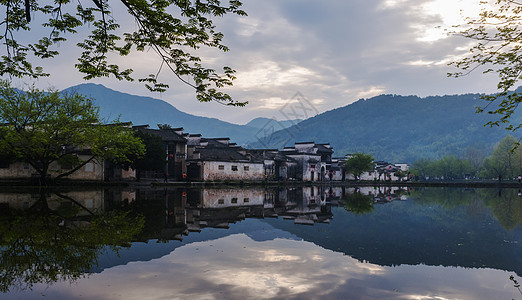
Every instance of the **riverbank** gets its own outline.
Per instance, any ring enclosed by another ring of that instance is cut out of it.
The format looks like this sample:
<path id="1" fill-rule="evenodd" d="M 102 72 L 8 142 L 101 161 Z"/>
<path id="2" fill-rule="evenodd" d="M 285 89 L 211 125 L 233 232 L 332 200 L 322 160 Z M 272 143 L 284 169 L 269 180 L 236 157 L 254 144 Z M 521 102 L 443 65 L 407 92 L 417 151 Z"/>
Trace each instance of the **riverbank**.
<path id="1" fill-rule="evenodd" d="M 67 180 L 62 180 L 52 184 L 48 184 L 47 187 L 87 188 L 122 187 L 146 188 L 147 187 L 185 187 L 206 188 L 229 187 L 247 187 L 251 186 L 288 187 L 315 186 L 344 186 L 348 187 L 367 186 L 391 186 L 414 187 L 454 187 L 477 188 L 522 188 L 522 184 L 517 181 L 471 181 L 404 181 L 400 182 L 396 181 L 319 181 L 310 182 L 292 181 L 214 181 L 200 182 L 190 181 L 186 182 L 172 181 L 167 183 L 157 180 L 127 181 L 89 181 Z M 39 188 L 43 187 L 28 180 L 0 180 L 0 187 L 5 188 L 9 187 L 24 188 Z"/>
<path id="2" fill-rule="evenodd" d="M 223 182 L 170 182 L 166 183 L 156 182 L 151 183 L 152 186 L 158 186 L 199 187 L 205 187 L 236 186 L 240 187 L 251 186 L 278 186 L 285 187 L 316 186 L 344 186 L 348 187 L 367 186 L 388 186 L 419 187 L 458 187 L 481 188 L 494 188 L 498 187 L 503 188 L 522 188 L 522 184 L 515 181 L 506 181 L 502 182 L 490 181 L 404 181 L 400 182 L 394 181 L 385 182 L 381 181 L 326 181 L 318 182 L 282 181 L 228 182 Z"/>

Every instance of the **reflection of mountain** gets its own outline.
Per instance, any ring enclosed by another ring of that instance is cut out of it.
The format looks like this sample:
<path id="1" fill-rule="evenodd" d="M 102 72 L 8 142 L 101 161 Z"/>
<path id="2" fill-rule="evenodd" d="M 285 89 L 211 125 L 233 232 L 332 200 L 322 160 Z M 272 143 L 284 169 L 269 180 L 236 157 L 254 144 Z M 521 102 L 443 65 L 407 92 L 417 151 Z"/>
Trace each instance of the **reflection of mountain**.
<path id="1" fill-rule="evenodd" d="M 417 202 L 409 201 L 392 202 L 385 205 L 377 205 L 370 215 L 354 215 L 341 208 L 333 208 L 334 217 L 329 225 L 318 224 L 318 230 L 308 230 L 283 221 L 266 219 L 265 222 L 325 248 L 345 253 L 355 258 L 377 264 L 390 266 L 404 264 L 415 265 L 419 264 L 469 267 L 478 268 L 485 267 L 513 271 L 522 275 L 522 230 L 520 226 L 508 233 L 495 219 L 491 211 L 482 205 L 483 209 L 477 209 L 466 205 L 448 209 L 436 204 L 428 205 L 418 205 L 423 202 L 420 198 Z"/>
<path id="2" fill-rule="evenodd" d="M 276 238 L 297 239 L 292 234 L 255 219 L 281 216 L 287 219 L 292 219 L 297 224 L 314 224 L 320 222 L 328 222 L 331 217 L 331 210 L 326 204 L 326 194 L 317 187 L 303 187 L 305 188 L 272 190 L 258 189 L 183 189 L 161 190 L 142 190 L 137 192 L 136 200 L 130 203 L 129 209 L 145 216 L 145 228 L 138 239 L 149 243 L 134 243 L 130 249 L 122 249 L 118 255 L 108 252 L 99 257 L 99 267 L 92 267 L 91 272 L 99 272 L 106 268 L 127 263 L 131 261 L 144 261 L 164 256 L 182 245 L 199 241 L 212 240 L 237 233 L 245 234 L 256 241 L 272 240 Z"/>
<path id="3" fill-rule="evenodd" d="M 275 228 L 259 219 L 247 219 L 230 226 L 227 230 L 211 228 L 206 228 L 198 232 L 192 232 L 183 238 L 183 241 L 175 240 L 160 242 L 156 240 L 151 240 L 146 243 L 133 243 L 130 248 L 121 249 L 119 253 L 107 252 L 99 256 L 98 261 L 98 266 L 89 271 L 97 273 L 114 266 L 124 265 L 130 262 L 139 261 L 147 261 L 159 258 L 169 254 L 177 248 L 192 243 L 213 240 L 235 234 L 245 234 L 255 241 L 261 241 L 272 240 L 278 238 L 296 240 L 301 239 L 294 235 L 283 230 Z"/>

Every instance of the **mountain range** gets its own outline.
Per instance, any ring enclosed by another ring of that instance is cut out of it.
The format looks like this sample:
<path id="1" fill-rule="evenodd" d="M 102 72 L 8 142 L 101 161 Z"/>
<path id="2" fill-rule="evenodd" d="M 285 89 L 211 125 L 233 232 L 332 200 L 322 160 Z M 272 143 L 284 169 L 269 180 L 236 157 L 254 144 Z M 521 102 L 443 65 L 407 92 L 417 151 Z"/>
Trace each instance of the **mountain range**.
<path id="1" fill-rule="evenodd" d="M 120 121 L 132 121 L 134 125 L 148 124 L 154 127 L 158 124 L 168 124 L 174 127 L 183 127 L 185 132 L 202 134 L 207 137 L 230 137 L 232 142 L 251 148 L 280 148 L 291 145 L 295 142 L 313 141 L 319 143 L 329 143 L 333 146 L 336 156 L 357 152 L 371 153 L 378 160 L 410 163 L 420 158 L 439 158 L 446 155 L 465 156 L 467 152 L 472 151 L 488 154 L 497 142 L 509 133 L 505 129 L 484 127 L 485 123 L 496 116 L 485 114 L 475 114 L 475 107 L 485 105 L 479 94 L 451 95 L 426 97 L 390 95 L 381 95 L 367 99 L 362 99 L 351 104 L 325 112 L 305 120 L 297 120 L 277 121 L 265 118 L 257 118 L 244 125 L 234 124 L 217 119 L 192 115 L 181 111 L 164 101 L 152 98 L 132 95 L 115 91 L 98 84 L 82 84 L 67 89 L 92 97 L 95 105 L 99 106 L 101 116 L 110 120 L 119 116 Z M 522 122 L 522 115 L 518 112 L 512 118 L 512 123 Z"/>
<path id="2" fill-rule="evenodd" d="M 138 96 L 115 91 L 98 84 L 87 83 L 71 87 L 67 89 L 90 97 L 94 100 L 94 104 L 100 107 L 100 115 L 107 120 L 113 120 L 119 117 L 120 121 L 130 121 L 135 125 L 141 125 L 148 124 L 153 128 L 160 124 L 169 124 L 174 128 L 179 127 L 183 127 L 185 132 L 196 134 L 201 134 L 207 137 L 230 137 L 232 141 L 242 145 L 252 140 L 256 133 L 259 129 L 256 127 L 234 124 L 217 119 L 192 115 L 181 111 L 165 101 L 149 97 Z"/>
<path id="3" fill-rule="evenodd" d="M 378 160 L 411 163 L 420 158 L 437 159 L 447 155 L 454 155 L 465 158 L 468 153 L 479 153 L 482 157 L 490 154 L 495 144 L 510 133 L 501 127 L 484 126 L 489 120 L 495 120 L 496 116 L 485 113 L 475 114 L 477 106 L 483 107 L 487 103 L 480 98 L 481 94 L 465 94 L 427 97 L 388 95 L 382 95 L 367 99 L 363 99 L 346 106 L 328 111 L 303 121 L 296 125 L 272 134 L 253 146 L 273 147 L 287 145 L 293 140 L 302 141 L 329 142 L 334 148 L 336 155 L 358 152 L 370 153 Z M 522 122 L 521 113 L 516 111 L 510 121 L 517 124 Z"/>

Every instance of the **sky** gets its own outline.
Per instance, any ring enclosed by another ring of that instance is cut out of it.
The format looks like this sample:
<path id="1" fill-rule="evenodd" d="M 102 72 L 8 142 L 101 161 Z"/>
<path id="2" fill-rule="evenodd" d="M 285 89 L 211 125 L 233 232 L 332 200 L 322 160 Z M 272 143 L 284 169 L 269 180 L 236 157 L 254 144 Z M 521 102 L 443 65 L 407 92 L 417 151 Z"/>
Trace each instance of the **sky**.
<path id="1" fill-rule="evenodd" d="M 491 93 L 496 91 L 496 76 L 475 72 L 468 76 L 456 79 L 447 77 L 447 73 L 457 70 L 447 64 L 468 52 L 472 41 L 446 33 L 444 29 L 463 22 L 464 17 L 479 14 L 479 0 L 328 0 L 324 1 L 300 0 L 243 0 L 247 17 L 229 15 L 216 19 L 217 29 L 225 34 L 224 42 L 231 50 L 225 53 L 214 50 L 202 50 L 201 54 L 208 67 L 219 69 L 226 64 L 237 71 L 234 86 L 225 90 L 235 99 L 250 102 L 243 108 L 226 106 L 216 103 L 198 103 L 193 90 L 165 71 L 159 78 L 172 86 L 165 94 L 151 93 L 139 82 L 122 82 L 108 78 L 89 81 L 123 92 L 163 99 L 182 111 L 192 114 L 218 118 L 232 123 L 243 124 L 256 117 L 267 117 L 281 121 L 290 117 L 282 112 L 285 106 L 296 101 L 296 95 L 307 100 L 314 114 L 345 106 L 360 99 L 383 94 L 415 95 L 423 96 L 470 93 Z M 74 42 L 59 46 L 60 58 L 41 65 L 53 76 L 36 81 L 37 86 L 44 88 L 51 87 L 62 89 L 85 82 L 73 66 L 80 51 L 73 48 Z M 133 67 L 137 75 L 155 74 L 161 63 L 152 51 L 115 60 Z M 121 20 L 124 26 L 136 26 L 131 22 Z"/>

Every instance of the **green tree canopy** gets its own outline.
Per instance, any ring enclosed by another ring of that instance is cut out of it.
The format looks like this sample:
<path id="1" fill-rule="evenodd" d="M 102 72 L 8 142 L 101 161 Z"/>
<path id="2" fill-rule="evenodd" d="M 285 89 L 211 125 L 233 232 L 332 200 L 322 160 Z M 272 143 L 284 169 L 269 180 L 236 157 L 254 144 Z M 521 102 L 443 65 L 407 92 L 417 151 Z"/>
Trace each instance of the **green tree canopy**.
<path id="1" fill-rule="evenodd" d="M 56 175 L 57 179 L 71 174 L 92 160 L 98 158 L 108 159 L 119 165 L 127 165 L 144 154 L 144 146 L 141 140 L 135 136 L 133 131 L 124 124 L 103 124 L 99 118 L 98 111 L 90 99 L 78 94 L 62 94 L 57 91 L 44 92 L 33 87 L 26 91 L 15 89 L 6 81 L 0 81 L 0 124 L 0 148 L 5 153 L 29 164 L 39 173 L 43 181 L 48 177 L 50 164 L 54 162 L 65 163 L 72 165 L 72 169 Z M 89 158 L 84 160 L 80 159 L 78 154 L 89 154 Z"/>
<path id="2" fill-rule="evenodd" d="M 139 179 L 140 175 L 140 171 L 145 170 L 161 170 L 165 168 L 166 158 L 166 153 L 161 136 L 149 134 L 138 130 L 134 133 L 142 140 L 145 146 L 146 151 L 144 156 L 138 159 L 133 162 L 132 167 L 136 169 L 138 178 Z"/>
<path id="3" fill-rule="evenodd" d="M 374 159 L 372 155 L 363 153 L 355 153 L 345 162 L 345 166 L 346 170 L 353 174 L 355 176 L 360 176 L 364 172 L 373 170 L 374 166 Z"/>
<path id="4" fill-rule="evenodd" d="M 512 91 L 522 78 L 522 48 L 520 44 L 522 40 L 522 3 L 511 0 L 496 0 L 493 7 L 491 1 L 484 1 L 480 3 L 484 5 L 478 17 L 469 19 L 467 23 L 460 26 L 460 30 L 456 34 L 463 36 L 476 42 L 467 55 L 451 64 L 461 70 L 447 75 L 457 77 L 466 75 L 480 67 L 484 67 L 483 73 L 496 73 L 499 78 L 497 86 L 499 93 L 492 95 L 485 95 L 481 97 L 490 102 L 484 107 L 477 107 L 477 112 L 486 112 L 499 115 L 497 120 L 490 121 L 485 125 L 496 126 L 505 125 L 506 129 L 514 131 L 522 126 L 522 124 L 509 124 L 510 118 L 522 100 L 522 93 Z"/>
<path id="5" fill-rule="evenodd" d="M 107 0 L 96 0 L 84 2 L 73 2 L 66 0 L 46 2 L 31 0 L 0 0 L 5 13 L 1 23 L 0 40 L 7 50 L 0 59 L 0 75 L 36 78 L 49 75 L 39 66 L 32 65 L 36 60 L 53 58 L 59 55 L 58 46 L 65 44 L 70 37 L 87 31 L 87 36 L 76 45 L 83 51 L 74 66 L 84 75 L 84 79 L 113 76 L 120 80 L 134 81 L 132 68 L 121 69 L 113 60 L 115 55 L 125 56 L 137 51 L 140 52 L 149 51 L 156 54 L 161 60 L 154 73 L 140 79 L 151 91 L 164 91 L 169 85 L 158 81 L 159 75 L 163 68 L 172 71 L 177 78 L 195 89 L 197 100 L 204 102 L 215 100 L 230 105 L 243 105 L 247 103 L 235 101 L 227 94 L 218 89 L 232 84 L 235 71 L 229 67 L 225 66 L 221 75 L 216 70 L 202 66 L 200 57 L 195 54 L 200 47 L 216 48 L 222 51 L 230 50 L 222 44 L 223 34 L 216 30 L 213 19 L 227 14 L 246 15 L 241 9 L 242 3 L 236 0 L 230 0 L 225 4 L 218 0 L 154 1 L 124 0 L 111 3 L 112 8 Z M 135 25 L 121 28 L 120 24 L 130 23 L 134 21 Z M 40 36 L 34 32 L 34 28 L 40 29 Z"/>
<path id="6" fill-rule="evenodd" d="M 483 174 L 487 177 L 496 177 L 500 175 L 506 178 L 512 178 L 520 174 L 522 165 L 522 149 L 514 149 L 518 142 L 513 136 L 508 135 L 496 145 L 491 156 L 487 157 L 484 162 L 484 169 Z"/>

